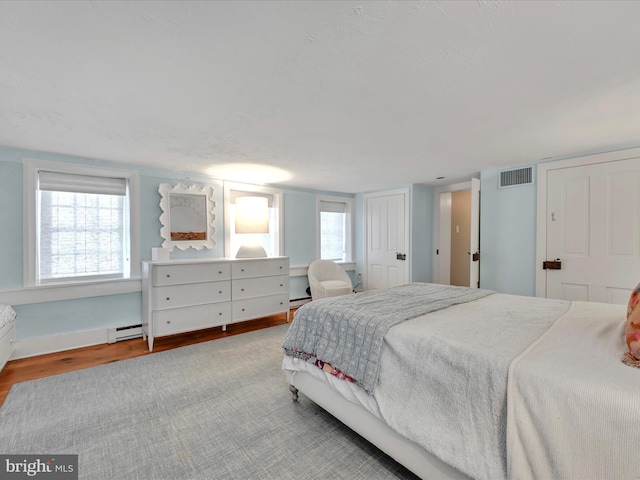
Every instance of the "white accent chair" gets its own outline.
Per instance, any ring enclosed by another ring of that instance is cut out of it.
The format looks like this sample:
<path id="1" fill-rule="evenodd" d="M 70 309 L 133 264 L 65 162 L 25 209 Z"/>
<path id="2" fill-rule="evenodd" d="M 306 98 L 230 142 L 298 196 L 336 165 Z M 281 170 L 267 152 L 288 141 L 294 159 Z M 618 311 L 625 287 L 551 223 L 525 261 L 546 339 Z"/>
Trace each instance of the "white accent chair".
<path id="1" fill-rule="evenodd" d="M 344 295 L 353 293 L 353 286 L 350 277 L 342 267 L 333 261 L 325 260 L 316 260 L 310 263 L 308 271 L 308 278 L 311 292 L 312 300 L 335 296 Z"/>

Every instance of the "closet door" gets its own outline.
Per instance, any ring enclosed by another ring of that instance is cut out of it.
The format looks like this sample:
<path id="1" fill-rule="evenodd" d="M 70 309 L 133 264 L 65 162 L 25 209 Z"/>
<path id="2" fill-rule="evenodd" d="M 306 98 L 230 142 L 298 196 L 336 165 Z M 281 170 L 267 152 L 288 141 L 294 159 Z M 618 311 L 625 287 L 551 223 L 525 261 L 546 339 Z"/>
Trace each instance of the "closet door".
<path id="1" fill-rule="evenodd" d="M 408 232 L 409 222 L 408 216 L 409 212 L 408 204 L 409 192 L 403 190 L 367 195 L 366 200 L 367 263 L 366 289 L 374 289 L 391 287 L 409 283 L 409 265 L 408 261 L 409 243 L 409 236 Z"/>
<path id="2" fill-rule="evenodd" d="M 559 259 L 560 264 L 547 265 L 546 274 L 546 297 L 553 298 L 626 304 L 633 286 L 637 284 L 640 270 L 640 157 L 631 159 L 551 170 L 547 174 L 546 258 L 550 261 Z"/>

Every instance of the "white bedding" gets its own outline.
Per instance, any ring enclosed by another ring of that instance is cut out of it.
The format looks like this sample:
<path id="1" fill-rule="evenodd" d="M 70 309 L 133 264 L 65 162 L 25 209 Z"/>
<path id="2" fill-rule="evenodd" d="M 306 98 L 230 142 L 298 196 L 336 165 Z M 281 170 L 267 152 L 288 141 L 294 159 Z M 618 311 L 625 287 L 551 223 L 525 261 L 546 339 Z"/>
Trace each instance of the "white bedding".
<path id="1" fill-rule="evenodd" d="M 624 333 L 626 313 L 625 306 L 575 302 L 568 313 L 559 320 L 535 343 L 513 362 L 509 372 L 508 419 L 508 451 L 509 479 L 636 479 L 640 477 L 640 370 L 624 365 L 619 359 L 625 350 Z"/>
<path id="2" fill-rule="evenodd" d="M 500 294 L 495 294 L 485 298 L 429 314 L 392 327 L 386 334 L 379 376 L 374 395 L 370 396 L 356 385 L 336 378 L 311 365 L 285 356 L 282 367 L 288 370 L 302 370 L 324 379 L 345 397 L 382 419 L 393 429 L 471 477 L 493 479 L 506 477 L 506 386 L 509 364 L 569 308 L 569 302 Z"/>
<path id="3" fill-rule="evenodd" d="M 5 325 L 14 321 L 16 317 L 16 313 L 13 308 L 9 305 L 5 304 L 0 304 L 0 328 L 4 327 Z"/>

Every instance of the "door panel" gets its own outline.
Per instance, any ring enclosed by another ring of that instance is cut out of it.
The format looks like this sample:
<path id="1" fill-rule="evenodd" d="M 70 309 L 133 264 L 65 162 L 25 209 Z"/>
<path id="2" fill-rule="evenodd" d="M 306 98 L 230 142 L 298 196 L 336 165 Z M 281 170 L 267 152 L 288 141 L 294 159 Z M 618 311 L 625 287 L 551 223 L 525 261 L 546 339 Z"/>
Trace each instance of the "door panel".
<path id="1" fill-rule="evenodd" d="M 626 304 L 632 288 L 637 284 L 640 268 L 640 159 L 632 159 L 549 171 L 547 175 L 547 260 L 562 259 L 562 270 L 546 270 L 546 297 Z"/>
<path id="2" fill-rule="evenodd" d="M 367 234 L 367 289 L 373 289 L 391 287 L 408 283 L 408 271 L 407 260 L 398 260 L 397 254 L 408 254 L 408 242 L 405 207 L 406 193 L 393 194 L 368 197 L 366 204 Z"/>

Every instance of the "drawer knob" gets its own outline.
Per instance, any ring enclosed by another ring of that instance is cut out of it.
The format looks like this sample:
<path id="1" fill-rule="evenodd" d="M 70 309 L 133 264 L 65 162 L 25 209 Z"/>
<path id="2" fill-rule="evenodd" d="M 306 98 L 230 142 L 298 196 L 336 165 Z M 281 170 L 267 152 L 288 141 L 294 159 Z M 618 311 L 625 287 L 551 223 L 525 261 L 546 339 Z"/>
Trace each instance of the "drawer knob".
<path id="1" fill-rule="evenodd" d="M 219 293 L 220 294 L 224 293 L 220 290 Z"/>
<path id="2" fill-rule="evenodd" d="M 219 316 L 223 315 L 222 314 L 222 312 L 219 312 Z"/>
<path id="3" fill-rule="evenodd" d="M 244 312 L 245 310 L 245 308 L 243 308 L 240 310 Z"/>
<path id="4" fill-rule="evenodd" d="M 169 301 L 170 299 L 170 297 L 166 297 L 166 300 Z"/>
<path id="5" fill-rule="evenodd" d="M 244 272 L 246 270 L 242 269 L 241 268 L 241 272 Z"/>
<path id="6" fill-rule="evenodd" d="M 278 267 L 281 269 L 283 269 L 283 266 Z"/>
<path id="7" fill-rule="evenodd" d="M 169 324 L 172 322 L 168 320 L 166 323 Z"/>
<path id="8" fill-rule="evenodd" d="M 166 274 L 166 276 L 168 279 L 171 275 L 170 274 Z"/>
<path id="9" fill-rule="evenodd" d="M 283 284 L 280 284 L 280 287 L 283 287 Z"/>
<path id="10" fill-rule="evenodd" d="M 242 289 L 240 290 L 244 292 L 246 290 L 244 288 L 240 288 Z"/>
<path id="11" fill-rule="evenodd" d="M 283 302 L 280 302 L 280 305 L 283 305 Z"/>
<path id="12" fill-rule="evenodd" d="M 222 274 L 222 271 L 217 272 L 220 274 Z"/>

